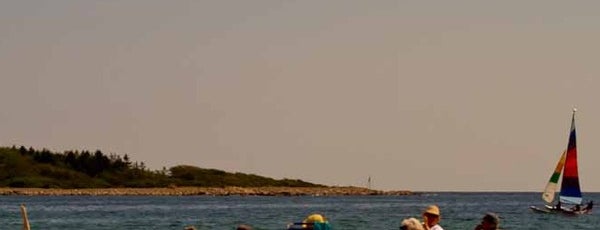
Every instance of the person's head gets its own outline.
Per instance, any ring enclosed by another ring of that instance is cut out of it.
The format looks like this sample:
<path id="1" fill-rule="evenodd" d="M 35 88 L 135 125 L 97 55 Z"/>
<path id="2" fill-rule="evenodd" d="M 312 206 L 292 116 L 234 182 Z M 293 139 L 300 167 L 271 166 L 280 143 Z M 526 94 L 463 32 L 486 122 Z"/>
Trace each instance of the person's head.
<path id="1" fill-rule="evenodd" d="M 422 230 L 424 229 L 420 221 L 415 218 L 407 218 L 409 219 L 405 219 L 401 222 L 400 229 L 401 230 Z"/>
<path id="2" fill-rule="evenodd" d="M 486 230 L 495 230 L 499 228 L 499 219 L 497 215 L 493 213 L 486 213 L 482 219 L 481 224 L 481 229 Z"/>
<path id="3" fill-rule="evenodd" d="M 304 221 L 306 223 L 321 223 L 325 222 L 325 217 L 324 219 L 323 215 L 315 213 L 308 216 Z"/>
<path id="4" fill-rule="evenodd" d="M 237 226 L 236 230 L 252 230 L 252 227 L 244 224 Z"/>
<path id="5" fill-rule="evenodd" d="M 439 207 L 435 205 L 431 205 L 427 207 L 423 213 L 423 217 L 426 222 L 427 226 L 433 226 L 439 223 L 441 217 Z"/>

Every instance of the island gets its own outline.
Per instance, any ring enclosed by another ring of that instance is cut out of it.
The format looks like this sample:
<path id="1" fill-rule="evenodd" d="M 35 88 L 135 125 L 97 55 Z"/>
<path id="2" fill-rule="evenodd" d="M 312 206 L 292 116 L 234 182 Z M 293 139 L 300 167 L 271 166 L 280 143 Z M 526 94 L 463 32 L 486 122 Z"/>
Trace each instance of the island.
<path id="1" fill-rule="evenodd" d="M 62 153 L 55 153 L 45 149 L 37 150 L 30 148 L 11 146 L 13 147 L 0 147 L 0 195 L 59 196 L 125 196 L 129 195 L 150 196 L 190 196 L 195 195 L 218 196 L 339 196 L 362 195 L 411 195 L 415 193 L 407 190 L 397 191 L 382 191 L 352 186 L 328 186 L 295 179 L 275 179 L 252 174 L 226 172 L 218 169 L 207 169 L 186 165 L 175 166 L 168 169 L 152 170 L 146 168 L 143 162 L 132 162 L 127 155 L 105 154 L 98 149 L 94 152 L 86 151 L 66 151 Z"/>

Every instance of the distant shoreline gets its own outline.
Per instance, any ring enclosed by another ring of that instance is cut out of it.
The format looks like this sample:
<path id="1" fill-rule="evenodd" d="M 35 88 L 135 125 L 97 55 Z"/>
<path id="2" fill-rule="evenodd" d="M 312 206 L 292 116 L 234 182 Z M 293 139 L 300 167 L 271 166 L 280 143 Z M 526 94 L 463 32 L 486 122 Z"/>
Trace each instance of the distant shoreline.
<path id="1" fill-rule="evenodd" d="M 228 196 L 232 195 L 247 196 L 345 196 L 388 195 L 413 195 L 414 193 L 406 190 L 396 191 L 382 191 L 356 187 L 234 187 L 180 187 L 158 188 L 86 188 L 82 189 L 30 188 L 0 188 L 0 195 L 5 196 L 18 195 L 27 196 Z"/>

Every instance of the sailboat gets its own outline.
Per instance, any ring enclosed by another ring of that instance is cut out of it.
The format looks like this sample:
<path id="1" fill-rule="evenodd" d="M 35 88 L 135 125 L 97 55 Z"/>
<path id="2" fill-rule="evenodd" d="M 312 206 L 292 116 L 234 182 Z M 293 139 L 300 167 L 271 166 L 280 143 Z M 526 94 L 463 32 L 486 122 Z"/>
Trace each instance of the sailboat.
<path id="1" fill-rule="evenodd" d="M 569 139 L 567 149 L 562 154 L 542 194 L 542 200 L 546 203 L 542 209 L 535 206 L 529 207 L 533 210 L 538 212 L 553 213 L 576 214 L 584 214 L 591 213 L 593 203 L 591 200 L 585 208 L 581 208 L 583 199 L 580 187 L 578 171 L 576 138 L 575 115 L 576 109 L 573 109 Z M 555 197 L 555 192 L 557 188 L 559 179 L 561 178 L 561 171 L 562 173 L 562 179 L 558 202 L 555 206 L 553 204 Z M 564 207 L 563 205 L 571 206 L 569 207 Z"/>

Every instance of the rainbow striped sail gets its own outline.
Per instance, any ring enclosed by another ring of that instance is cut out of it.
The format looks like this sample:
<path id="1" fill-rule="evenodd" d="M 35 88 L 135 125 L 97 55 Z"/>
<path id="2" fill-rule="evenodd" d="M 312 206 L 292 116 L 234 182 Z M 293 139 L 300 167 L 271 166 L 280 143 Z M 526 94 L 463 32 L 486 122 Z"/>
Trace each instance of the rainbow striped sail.
<path id="1" fill-rule="evenodd" d="M 561 186 L 560 194 L 559 198 L 561 203 L 576 204 L 582 204 L 582 196 L 580 188 L 578 172 L 577 155 L 576 139 L 575 116 L 576 109 L 574 109 L 573 112 L 571 125 L 566 157 L 563 172 L 563 176 Z"/>
<path id="2" fill-rule="evenodd" d="M 558 185 L 558 181 L 559 179 L 565 163 L 567 150 L 566 152 L 566 149 L 561 155 L 559 162 L 558 162 L 554 171 L 550 178 L 550 179 L 546 186 L 543 195 L 542 193 L 542 198 L 545 202 L 549 203 L 553 203 L 557 189 Z"/>

